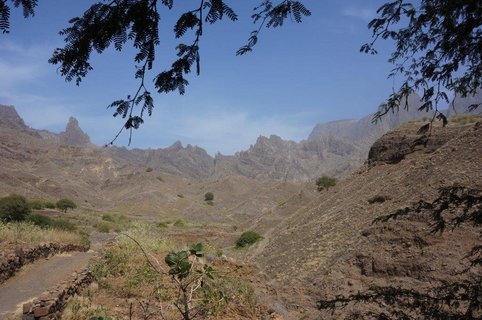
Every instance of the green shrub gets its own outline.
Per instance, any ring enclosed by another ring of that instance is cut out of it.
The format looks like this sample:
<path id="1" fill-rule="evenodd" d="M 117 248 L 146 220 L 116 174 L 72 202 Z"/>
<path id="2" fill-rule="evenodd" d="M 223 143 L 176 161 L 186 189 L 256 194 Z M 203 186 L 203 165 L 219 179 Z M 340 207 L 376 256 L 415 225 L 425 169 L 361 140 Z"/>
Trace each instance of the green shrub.
<path id="1" fill-rule="evenodd" d="M 53 221 L 52 227 L 56 229 L 58 229 L 68 231 L 73 231 L 76 229 L 75 225 L 71 223 L 71 222 L 64 218 L 55 218 L 57 219 L 52 219 Z"/>
<path id="2" fill-rule="evenodd" d="M 34 210 L 41 210 L 47 208 L 51 209 L 55 209 L 56 207 L 55 203 L 52 202 L 47 200 L 39 199 L 32 199 L 28 201 L 28 203 L 29 207 Z"/>
<path id="3" fill-rule="evenodd" d="M 29 200 L 28 203 L 29 207 L 34 210 L 40 210 L 45 208 L 45 201 L 44 201 L 40 199 L 31 199 L 33 200 Z"/>
<path id="4" fill-rule="evenodd" d="M 12 194 L 8 196 L 0 199 L 0 220 L 8 221 L 21 221 L 25 219 L 31 210 L 25 197 L 16 194 Z"/>
<path id="5" fill-rule="evenodd" d="M 264 238 L 257 232 L 252 230 L 251 230 L 244 232 L 236 242 L 236 246 L 237 248 L 241 248 L 249 246 L 254 244 Z"/>
<path id="6" fill-rule="evenodd" d="M 149 167 L 147 169 L 146 167 L 146 172 L 148 172 L 148 173 L 153 171 L 153 168 Z"/>
<path id="7" fill-rule="evenodd" d="M 32 214 L 27 216 L 26 221 L 30 222 L 42 228 L 51 228 L 68 231 L 73 231 L 76 229 L 75 225 L 68 221 L 67 219 L 63 218 L 50 218 L 50 217 L 38 214 Z"/>
<path id="8" fill-rule="evenodd" d="M 185 227 L 187 226 L 187 222 L 183 219 L 179 219 L 175 221 L 173 225 L 177 227 Z"/>
<path id="9" fill-rule="evenodd" d="M 104 233 L 108 233 L 110 232 L 110 228 L 109 224 L 105 223 L 100 224 L 97 228 L 99 230 L 97 231 Z"/>
<path id="10" fill-rule="evenodd" d="M 102 220 L 105 221 L 111 222 L 115 222 L 115 220 L 113 216 L 109 214 L 103 214 L 102 216 Z"/>
<path id="11" fill-rule="evenodd" d="M 162 228 L 164 229 L 169 227 L 169 224 L 165 222 L 158 222 L 157 225 L 157 227 Z"/>
<path id="12" fill-rule="evenodd" d="M 58 209 L 64 212 L 67 212 L 68 209 L 74 209 L 77 207 L 75 203 L 71 200 L 65 198 L 58 201 L 57 200 L 56 206 Z"/>
<path id="13" fill-rule="evenodd" d="M 177 197 L 182 198 L 184 198 L 184 195 L 182 194 L 177 194 Z"/>
<path id="14" fill-rule="evenodd" d="M 336 180 L 335 178 L 326 176 L 325 175 L 320 177 L 316 180 L 316 184 L 318 191 L 320 191 L 326 188 L 327 189 L 330 187 L 335 186 L 337 181 Z"/>
<path id="15" fill-rule="evenodd" d="M 204 200 L 207 201 L 213 201 L 214 199 L 214 194 L 211 192 L 206 192 L 204 196 Z"/>
<path id="16" fill-rule="evenodd" d="M 50 201 L 46 201 L 45 204 L 45 208 L 51 209 L 55 209 L 56 208 L 56 204 L 55 203 Z"/>
<path id="17" fill-rule="evenodd" d="M 52 224 L 52 219 L 49 217 L 43 215 L 37 214 L 32 214 L 27 216 L 26 221 L 33 223 L 35 225 L 39 226 L 43 228 L 47 228 L 51 226 Z"/>

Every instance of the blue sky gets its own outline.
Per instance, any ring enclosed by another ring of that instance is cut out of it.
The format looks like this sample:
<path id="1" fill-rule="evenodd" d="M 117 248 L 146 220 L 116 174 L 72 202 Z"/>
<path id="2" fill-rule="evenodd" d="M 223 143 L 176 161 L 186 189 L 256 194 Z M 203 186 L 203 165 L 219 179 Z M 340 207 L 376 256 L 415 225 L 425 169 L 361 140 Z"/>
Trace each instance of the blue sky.
<path id="1" fill-rule="evenodd" d="M 301 24 L 289 23 L 279 29 L 264 30 L 253 53 L 238 58 L 234 53 L 244 43 L 254 27 L 250 19 L 251 11 L 261 0 L 232 1 L 228 1 L 239 15 L 239 21 L 234 23 L 227 20 L 205 28 L 201 44 L 201 76 L 190 76 L 190 84 L 184 97 L 176 94 L 154 94 L 156 106 L 154 113 L 134 135 L 131 147 L 142 148 L 166 147 L 178 140 L 205 148 L 211 154 L 218 152 L 229 154 L 246 149 L 261 135 L 275 134 L 287 139 L 298 141 L 306 138 L 317 123 L 346 118 L 359 118 L 375 111 L 377 107 L 390 93 L 393 83 L 386 78 L 392 66 L 386 61 L 393 45 L 388 42 L 378 44 L 379 54 L 374 56 L 360 53 L 358 48 L 372 36 L 366 25 L 385 1 L 365 0 L 331 1 L 305 0 L 305 4 L 313 13 Z M 35 128 L 58 132 L 63 130 L 69 116 L 75 116 L 94 142 L 100 146 L 111 140 L 122 124 L 122 119 L 112 118 L 112 111 L 105 108 L 114 100 L 124 98 L 136 89 L 134 51 L 129 49 L 119 53 L 111 49 L 102 55 L 94 55 L 92 62 L 94 69 L 79 86 L 65 81 L 47 61 L 55 48 L 63 45 L 63 39 L 58 34 L 70 18 L 80 15 L 94 0 L 41 0 L 34 18 L 24 19 L 21 10 L 13 10 L 10 35 L 0 35 L 0 104 L 14 105 L 27 124 Z M 174 47 L 178 43 L 171 31 L 176 17 L 185 10 L 195 6 L 197 2 L 177 0 L 175 10 L 161 12 L 161 44 L 151 77 L 167 68 L 175 57 Z M 117 140 L 117 145 L 126 145 L 128 138 L 127 133 Z M 191 42 L 189 33 L 185 42 Z"/>

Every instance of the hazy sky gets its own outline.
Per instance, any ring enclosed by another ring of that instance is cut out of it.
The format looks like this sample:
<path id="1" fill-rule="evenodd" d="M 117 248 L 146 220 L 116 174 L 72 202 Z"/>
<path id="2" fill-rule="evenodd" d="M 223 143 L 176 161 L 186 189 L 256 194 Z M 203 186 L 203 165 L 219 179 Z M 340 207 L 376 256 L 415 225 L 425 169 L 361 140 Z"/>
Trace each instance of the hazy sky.
<path id="1" fill-rule="evenodd" d="M 330 1 L 303 0 L 312 13 L 302 24 L 290 23 L 279 29 L 264 30 L 253 53 L 237 58 L 235 51 L 245 43 L 254 26 L 250 19 L 251 11 L 261 0 L 226 1 L 239 13 L 239 22 L 226 21 L 205 27 L 201 45 L 201 76 L 189 76 L 190 84 L 185 95 L 156 93 L 154 114 L 134 135 L 131 147 L 146 148 L 166 147 L 178 140 L 203 147 L 212 154 L 218 151 L 228 154 L 248 148 L 259 135 L 277 134 L 283 138 L 298 141 L 307 137 L 316 123 L 346 118 L 358 118 L 375 111 L 377 107 L 390 93 L 393 83 L 386 78 L 391 66 L 386 60 L 393 47 L 391 43 L 378 43 L 379 55 L 367 55 L 359 52 L 360 45 L 369 41 L 371 35 L 366 24 L 373 18 L 377 8 L 386 1 L 364 0 Z M 124 98 L 136 89 L 134 51 L 129 49 L 120 53 L 110 50 L 102 55 L 94 54 L 92 64 L 94 68 L 80 86 L 65 81 L 47 61 L 55 48 L 63 45 L 63 39 L 58 34 L 70 18 L 80 15 L 94 0 L 41 0 L 34 18 L 24 19 L 21 10 L 13 10 L 10 35 L 0 34 L 0 104 L 14 105 L 30 127 L 58 132 L 64 129 L 69 116 L 75 116 L 96 145 L 101 145 L 111 140 L 123 123 L 122 119 L 112 117 L 112 111 L 105 108 L 114 100 Z M 196 7 L 197 1 L 177 1 L 175 11 L 162 11 L 162 42 L 151 77 L 168 68 L 175 57 L 174 47 L 180 41 L 175 39 L 171 31 L 178 13 Z M 125 145 L 129 139 L 126 133 L 117 140 L 117 144 Z M 191 34 L 187 34 L 186 43 L 192 42 Z M 150 90 L 155 91 L 150 81 Z"/>

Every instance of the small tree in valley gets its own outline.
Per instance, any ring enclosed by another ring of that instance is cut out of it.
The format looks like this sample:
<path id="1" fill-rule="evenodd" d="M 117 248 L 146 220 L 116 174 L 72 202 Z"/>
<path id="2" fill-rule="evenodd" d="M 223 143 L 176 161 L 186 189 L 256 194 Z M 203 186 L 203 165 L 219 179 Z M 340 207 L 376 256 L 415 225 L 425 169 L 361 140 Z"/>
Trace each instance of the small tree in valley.
<path id="1" fill-rule="evenodd" d="M 319 177 L 316 181 L 316 184 L 318 191 L 321 191 L 326 188 L 327 190 L 330 186 L 331 187 L 336 185 L 336 178 L 330 177 L 324 175 L 324 176 Z"/>
<path id="2" fill-rule="evenodd" d="M 56 206 L 57 208 L 65 213 L 69 209 L 74 209 L 77 207 L 75 203 L 72 200 L 68 199 L 60 199 L 56 204 Z"/>

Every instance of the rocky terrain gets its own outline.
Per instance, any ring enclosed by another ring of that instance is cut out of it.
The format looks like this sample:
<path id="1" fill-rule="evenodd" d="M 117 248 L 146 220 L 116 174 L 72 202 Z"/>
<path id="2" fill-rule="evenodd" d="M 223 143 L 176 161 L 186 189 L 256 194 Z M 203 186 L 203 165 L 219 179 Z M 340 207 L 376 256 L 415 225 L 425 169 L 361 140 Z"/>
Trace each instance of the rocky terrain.
<path id="1" fill-rule="evenodd" d="M 179 140 L 171 146 L 163 149 L 128 149 L 120 147 L 98 148 L 91 143 L 88 135 L 81 129 L 77 120 L 71 116 L 64 131 L 57 134 L 44 130 L 37 130 L 27 127 L 12 106 L 0 106 L 0 128 L 19 131 L 32 136 L 28 139 L 41 138 L 37 143 L 47 147 L 49 141 L 53 146 L 65 145 L 65 148 L 77 147 L 85 149 L 92 153 L 101 154 L 107 161 L 126 166 L 133 166 L 156 169 L 156 171 L 202 181 L 210 181 L 236 175 L 259 180 L 271 180 L 301 182 L 313 179 L 323 174 L 340 177 L 348 174 L 362 164 L 372 143 L 384 133 L 408 120 L 420 118 L 426 114 L 417 111 L 421 98 L 414 94 L 409 99 L 410 111 L 387 115 L 382 122 L 373 125 L 371 114 L 360 120 L 343 120 L 317 125 L 307 139 L 300 142 L 287 141 L 275 135 L 268 137 L 260 136 L 248 150 L 238 152 L 232 156 L 218 154 L 213 158 L 202 148 L 190 145 L 184 147 Z"/>
<path id="2" fill-rule="evenodd" d="M 165 149 L 147 150 L 95 147 L 74 118 L 70 119 L 65 131 L 59 134 L 28 128 L 12 107 L 1 106 L 0 112 L 0 196 L 15 192 L 34 198 L 53 200 L 63 197 L 73 198 L 83 211 L 124 213 L 135 219 L 151 221 L 182 218 L 197 222 L 187 229 L 170 231 L 170 240 L 185 243 L 205 241 L 226 250 L 231 260 L 249 267 L 258 298 L 276 314 L 285 319 L 382 318 L 410 317 L 417 318 L 436 312 L 446 318 L 459 319 L 468 309 L 473 319 L 482 316 L 479 309 L 470 309 L 471 304 L 480 305 L 480 290 L 473 287 L 482 275 L 481 264 L 471 264 L 470 253 L 481 241 L 480 204 L 482 185 L 481 118 L 476 116 L 450 121 L 446 128 L 437 123 L 428 135 L 417 132 L 425 121 L 413 121 L 399 125 L 406 120 L 420 118 L 421 114 L 389 115 L 375 131 L 370 125 L 371 117 L 317 125 L 307 140 L 298 143 L 275 136 L 260 137 L 250 149 L 231 156 L 217 155 L 213 158 L 199 147 L 177 143 Z M 263 236 L 263 240 L 247 250 L 233 250 L 232 245 L 241 232 L 249 229 L 258 230 Z M 310 179 L 322 173 L 345 177 L 335 186 L 318 192 Z M 211 205 L 202 199 L 207 190 L 214 193 L 214 201 Z"/>
<path id="3" fill-rule="evenodd" d="M 476 244 L 480 244 L 481 226 L 466 223 L 455 229 L 447 226 L 444 232 L 432 232 L 436 222 L 429 212 L 418 212 L 382 223 L 372 224 L 376 218 L 416 204 L 421 200 L 431 202 L 438 198 L 440 189 L 452 186 L 461 186 L 474 191 L 479 200 L 479 212 L 482 186 L 481 155 L 482 124 L 478 122 L 466 125 L 451 125 L 445 128 L 436 127 L 428 140 L 416 133 L 420 124 L 408 124 L 388 133 L 375 143 L 370 152 L 370 157 L 365 165 L 338 185 L 323 192 L 309 204 L 281 220 L 265 242 L 253 254 L 253 259 L 259 263 L 276 285 L 284 284 L 276 291 L 289 307 L 284 314 L 294 319 L 303 315 L 308 319 L 320 318 L 320 313 L 315 307 L 320 300 L 331 301 L 340 296 L 347 297 L 362 292 L 374 293 L 373 288 L 414 290 L 421 295 L 429 294 L 430 290 L 464 277 L 480 275 L 480 267 L 471 267 L 467 255 Z M 361 317 L 370 318 L 385 311 L 385 315 L 392 318 L 397 310 L 386 307 L 387 302 L 364 297 L 369 301 L 343 300 L 322 313 L 322 318 L 333 318 L 333 310 L 337 318 Z M 447 222 L 454 217 L 461 207 L 454 207 L 446 215 Z M 460 271 L 469 268 L 469 274 L 459 275 Z"/>

